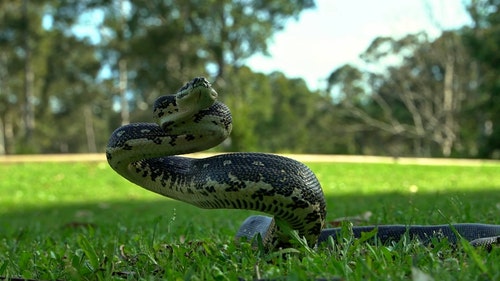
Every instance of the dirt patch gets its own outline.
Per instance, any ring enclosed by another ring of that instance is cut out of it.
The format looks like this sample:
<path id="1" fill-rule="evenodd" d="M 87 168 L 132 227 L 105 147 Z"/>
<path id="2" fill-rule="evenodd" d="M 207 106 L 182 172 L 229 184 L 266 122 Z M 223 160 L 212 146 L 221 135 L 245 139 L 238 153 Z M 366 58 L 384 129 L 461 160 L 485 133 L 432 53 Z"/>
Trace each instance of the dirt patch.
<path id="1" fill-rule="evenodd" d="M 468 159 L 425 158 L 395 157 L 366 156 L 354 155 L 324 155 L 302 154 L 284 154 L 282 155 L 296 160 L 302 162 L 347 163 L 383 163 L 404 164 L 427 165 L 446 165 L 469 166 L 500 165 L 500 161 L 494 160 Z M 93 154 L 49 154 L 27 155 L 14 155 L 0 156 L 0 163 L 4 164 L 15 163 L 51 162 L 105 162 L 106 158 L 104 153 L 97 153 Z M 185 156 L 196 158 L 202 158 L 217 155 L 212 153 L 193 153 Z"/>

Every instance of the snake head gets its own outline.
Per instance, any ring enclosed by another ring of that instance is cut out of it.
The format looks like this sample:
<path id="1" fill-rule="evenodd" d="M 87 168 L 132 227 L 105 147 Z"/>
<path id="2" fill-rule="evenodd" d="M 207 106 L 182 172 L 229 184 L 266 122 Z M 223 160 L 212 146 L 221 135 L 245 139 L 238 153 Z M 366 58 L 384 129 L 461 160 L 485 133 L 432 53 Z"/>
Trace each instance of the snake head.
<path id="1" fill-rule="evenodd" d="M 175 123 L 180 123 L 191 118 L 201 111 L 209 108 L 215 103 L 218 96 L 217 92 L 212 87 L 208 80 L 202 77 L 197 77 L 192 80 L 179 89 L 175 95 L 167 95 L 159 97 L 155 102 L 154 107 L 153 114 L 156 121 L 165 131 L 169 131 L 171 126 Z"/>
<path id="2" fill-rule="evenodd" d="M 208 108 L 215 102 L 218 96 L 217 92 L 212 88 L 211 84 L 208 80 L 203 77 L 197 77 L 192 80 L 179 89 L 175 95 L 177 104 L 181 111 L 187 110 L 191 111 L 195 111 Z"/>

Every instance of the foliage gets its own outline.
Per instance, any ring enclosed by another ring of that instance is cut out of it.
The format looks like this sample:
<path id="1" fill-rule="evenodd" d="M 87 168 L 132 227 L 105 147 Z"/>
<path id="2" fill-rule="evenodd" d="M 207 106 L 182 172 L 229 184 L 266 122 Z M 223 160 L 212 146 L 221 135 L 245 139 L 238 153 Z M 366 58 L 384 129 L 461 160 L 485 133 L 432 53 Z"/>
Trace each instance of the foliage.
<path id="1" fill-rule="evenodd" d="M 321 135 L 331 136 L 335 130 L 333 122 L 335 118 L 328 109 L 329 100 L 317 92 L 311 92 L 302 79 L 288 79 L 282 73 L 274 72 L 269 75 L 255 74 L 249 69 L 245 67 L 237 69 L 236 75 L 227 79 L 225 89 L 230 90 L 221 93 L 222 99 L 231 109 L 233 114 L 233 131 L 230 138 L 231 143 L 230 150 L 239 151 L 291 152 L 306 153 L 312 153 L 316 152 L 331 153 L 335 152 L 330 146 L 337 141 L 330 137 L 326 139 L 317 137 Z M 329 122 L 320 122 L 326 118 Z"/>
<path id="2" fill-rule="evenodd" d="M 218 90 L 224 91 L 224 79 L 230 79 L 239 85 L 239 76 L 223 71 L 226 67 L 237 72 L 247 57 L 258 52 L 266 53 L 269 40 L 275 32 L 282 30 L 287 19 L 297 18 L 301 11 L 315 6 L 311 0 L 275 1 L 140 1 L 54 1 L 46 0 L 33 3 L 27 1 L 1 2 L 2 18 L 0 42 L 3 46 L 0 59 L 5 62 L 0 69 L 0 82 L 3 86 L 0 96 L 5 105 L 0 108 L 1 153 L 44 152 L 90 152 L 103 151 L 107 138 L 113 129 L 126 122 L 151 120 L 151 105 L 158 96 L 173 93 L 194 76 L 208 76 L 219 85 Z M 93 22 L 94 38 L 83 38 L 71 30 Z M 38 121 L 31 127 L 27 125 L 31 119 Z M 14 118 L 19 113 L 26 118 Z M 24 46 L 19 53 L 18 45 Z"/>
<path id="3" fill-rule="evenodd" d="M 481 68 L 480 73 L 481 78 L 479 88 L 481 95 L 480 103 L 475 109 L 480 112 L 481 123 L 478 125 L 481 129 L 480 139 L 481 145 L 479 151 L 479 157 L 491 157 L 496 158 L 500 157 L 500 126 L 497 121 L 500 120 L 500 86 L 498 78 L 500 74 L 500 1 L 496 0 L 479 0 L 477 1 L 472 1 L 468 7 L 469 12 L 475 23 L 474 27 L 466 30 L 464 35 L 466 44 L 470 52 L 480 63 Z"/>
<path id="4" fill-rule="evenodd" d="M 351 126 L 358 126 L 362 128 L 355 134 L 359 144 L 358 153 L 381 153 L 393 155 L 484 157 L 498 157 L 498 148 L 500 141 L 496 120 L 500 120 L 498 114 L 498 65 L 497 61 L 499 44 L 498 37 L 498 14 L 500 2 L 495 0 L 471 1 L 469 11 L 477 25 L 472 29 L 467 27 L 452 31 L 444 31 L 438 38 L 431 40 L 424 34 L 412 34 L 397 38 L 382 37 L 376 38 L 361 56 L 365 64 L 359 67 L 345 65 L 333 71 L 329 77 L 327 90 L 332 93 Z"/>
<path id="5" fill-rule="evenodd" d="M 496 247 L 491 253 L 459 246 L 458 250 L 443 242 L 431 247 L 425 247 L 414 241 L 404 240 L 388 245 L 372 245 L 345 237 L 345 241 L 325 244 L 316 249 L 309 249 L 297 244 L 295 248 L 272 253 L 253 248 L 248 244 L 236 245 L 232 238 L 240 223 L 251 213 L 247 211 L 231 211 L 228 219 L 228 210 L 201 210 L 183 203 L 167 199 L 137 187 L 118 176 L 104 163 L 32 163 L 0 165 L 0 277 L 51 280 L 87 280 L 160 279 L 243 280 L 266 279 L 307 280 L 324 278 L 328 280 L 396 280 L 409 279 L 416 274 L 436 280 L 496 280 L 500 275 L 498 264 L 500 253 Z M 479 222 L 499 224 L 498 209 L 500 182 L 498 163 L 487 166 L 432 166 L 381 164 L 310 163 L 309 165 L 320 179 L 326 195 L 329 221 L 339 217 L 356 215 L 368 211 L 373 214 L 368 224 L 432 224 L 454 222 Z"/>
<path id="6" fill-rule="evenodd" d="M 425 34 L 409 35 L 397 40 L 392 38 L 377 38 L 362 55 L 367 65 L 364 71 L 348 65 L 333 71 L 329 79 L 329 89 L 335 88 L 341 91 L 339 105 L 358 122 L 367 125 L 366 131 L 372 128 L 380 130 L 376 135 L 380 142 L 399 142 L 406 139 L 403 145 L 407 147 L 392 146 L 391 155 L 401 155 L 410 152 L 414 155 L 423 156 L 441 155 L 447 157 L 455 153 L 461 155 L 473 155 L 477 148 L 477 144 L 463 139 L 462 134 L 467 127 L 462 124 L 467 119 L 460 116 L 466 107 L 475 109 L 478 99 L 477 89 L 473 85 L 479 83 L 476 65 L 467 53 L 458 32 L 445 32 L 437 39 L 431 42 Z"/>
<path id="7" fill-rule="evenodd" d="M 267 54 L 268 45 L 274 34 L 282 30 L 289 19 L 297 19 L 302 11 L 315 7 L 312 0 L 273 0 L 147 1 L 107 0 L 63 1 L 42 0 L 38 1 L 0 1 L 0 154 L 102 152 L 112 131 L 119 126 L 131 122 L 150 122 L 153 102 L 159 96 L 173 93 L 186 82 L 196 76 L 207 76 L 220 94 L 220 99 L 228 104 L 234 114 L 234 130 L 229 140 L 214 150 L 344 154 L 370 154 L 400 156 L 499 158 L 500 131 L 496 120 L 500 120 L 498 74 L 498 0 L 473 0 L 468 7 L 476 26 L 445 31 L 437 38 L 429 38 L 425 33 L 409 34 L 400 38 L 379 37 L 372 42 L 361 56 L 363 65 L 344 65 L 331 72 L 325 89 L 310 91 L 301 78 L 290 78 L 279 72 L 266 74 L 256 73 L 245 66 L 246 59 L 257 53 Z M 92 35 L 85 37 L 79 31 L 83 26 L 93 31 Z"/>

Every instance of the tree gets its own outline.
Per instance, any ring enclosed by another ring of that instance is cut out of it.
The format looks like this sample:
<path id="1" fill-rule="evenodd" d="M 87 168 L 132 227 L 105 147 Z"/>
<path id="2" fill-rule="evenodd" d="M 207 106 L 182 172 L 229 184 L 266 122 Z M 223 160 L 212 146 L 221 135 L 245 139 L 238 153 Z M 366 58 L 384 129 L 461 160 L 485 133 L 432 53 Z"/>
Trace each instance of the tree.
<path id="1" fill-rule="evenodd" d="M 261 144 L 262 148 L 266 151 L 281 152 L 289 152 L 301 153 L 306 152 L 310 149 L 311 139 L 315 136 L 310 125 L 314 121 L 315 111 L 319 96 L 318 93 L 310 92 L 303 79 L 289 79 L 279 72 L 270 73 L 269 80 L 269 85 L 272 93 L 270 97 L 267 101 L 270 105 L 270 110 L 271 114 L 268 119 L 258 124 L 257 131 L 261 132 L 262 139 Z"/>
<path id="2" fill-rule="evenodd" d="M 266 1 L 243 1 L 214 0 L 210 1 L 99 1 L 101 10 L 106 14 L 105 19 L 100 29 L 103 35 L 101 44 L 102 54 L 111 70 L 111 81 L 125 81 L 124 77 L 128 77 L 128 86 L 126 91 L 129 96 L 130 108 L 133 113 L 131 119 L 142 119 L 149 114 L 149 107 L 159 95 L 173 93 L 184 83 L 193 77 L 208 72 L 220 91 L 228 84 L 226 80 L 234 80 L 225 69 L 239 66 L 246 58 L 257 52 L 266 52 L 269 38 L 276 32 L 282 29 L 286 19 L 296 16 L 304 9 L 313 7 L 313 1 L 307 0 L 284 1 L 280 0 Z M 127 67 L 125 75 L 123 66 L 125 61 Z M 123 9 L 124 2 L 127 8 Z"/>
<path id="3" fill-rule="evenodd" d="M 286 21 L 291 17 L 297 18 L 303 10 L 314 7 L 314 0 L 295 0 L 289 1 L 277 0 L 257 1 L 232 0 L 214 0 L 210 1 L 200 1 L 195 5 L 196 9 L 189 9 L 191 13 L 188 22 L 190 28 L 201 34 L 206 44 L 205 50 L 216 67 L 215 78 L 225 78 L 224 70 L 227 65 L 240 66 L 245 59 L 258 52 L 267 54 L 268 41 L 275 33 L 283 29 Z"/>
<path id="4" fill-rule="evenodd" d="M 0 67 L 1 76 L 0 80 L 1 86 L 0 98 L 4 106 L 0 110 L 1 135 L 4 144 L 1 150 L 7 153 L 12 153 L 17 149 L 21 151 L 33 151 L 33 133 L 35 126 L 34 108 L 36 100 L 36 78 L 34 74 L 44 70 L 36 68 L 34 64 L 38 50 L 37 46 L 43 31 L 38 23 L 41 19 L 41 14 L 36 12 L 43 7 L 43 2 L 32 3 L 25 0 L 12 2 L 8 1 L 0 2 L 0 16 L 1 20 L 0 27 L 0 58 L 3 62 Z M 15 148 L 15 143 L 20 144 Z"/>
<path id="5" fill-rule="evenodd" d="M 37 119 L 42 120 L 37 131 L 40 138 L 41 152 L 97 152 L 98 148 L 104 145 L 103 140 L 97 140 L 95 126 L 107 129 L 104 122 L 100 122 L 93 116 L 104 111 L 111 111 L 111 105 L 106 105 L 105 95 L 103 91 L 106 87 L 95 85 L 101 65 L 96 55 L 94 47 L 88 42 L 74 37 L 69 37 L 58 30 L 53 30 L 44 38 L 47 40 L 45 61 L 46 69 L 45 75 L 41 76 L 40 96 L 39 100 L 40 104 L 37 108 Z"/>
<path id="6" fill-rule="evenodd" d="M 480 104 L 475 109 L 478 113 L 478 119 L 479 137 L 481 144 L 479 151 L 479 157 L 500 158 L 500 115 L 500 86 L 498 77 L 500 77 L 500 0 L 477 0 L 471 2 L 467 8 L 474 22 L 474 26 L 464 32 L 464 39 L 471 55 L 480 62 L 480 76 L 481 78 L 478 90 L 480 94 L 479 100 Z"/>
<path id="7" fill-rule="evenodd" d="M 3 153 L 70 152 L 96 151 L 104 145 L 104 140 L 98 140 L 94 131 L 102 126 L 94 117 L 100 102 L 103 87 L 98 87 L 96 83 L 99 70 L 101 66 L 93 46 L 87 41 L 78 38 L 68 31 L 75 22 L 82 8 L 79 4 L 69 5 L 67 1 L 62 2 L 45 0 L 32 2 L 17 1 L 0 3 L 2 8 L 0 14 L 4 20 L 0 26 L 1 30 L 0 35 L 1 53 L 0 57 L 5 63 L 0 66 L 1 100 L 0 115 L 2 138 L 4 145 Z"/>
<path id="8" fill-rule="evenodd" d="M 253 118 L 252 122 L 237 118 L 241 124 L 234 135 L 233 149 L 258 149 L 259 145 L 254 131 L 257 117 L 269 115 L 266 107 L 242 108 L 242 101 L 261 101 L 255 97 L 268 90 L 260 91 L 258 81 L 265 80 L 265 76 L 241 67 L 245 59 L 257 52 L 266 53 L 269 39 L 276 32 L 282 29 L 286 20 L 297 15 L 304 9 L 315 6 L 312 0 L 232 1 L 227 0 L 193 1 L 149 1 L 103 0 L 65 1 L 41 0 L 0 2 L 2 22 L 0 26 L 0 113 L 0 153 L 33 152 L 69 152 L 102 151 L 112 128 L 129 121 L 151 121 L 151 106 L 158 96 L 173 93 L 186 82 L 196 76 L 208 76 L 220 92 L 237 93 L 227 99 L 238 109 L 236 115 Z M 96 41 L 77 36 L 73 31 L 83 20 L 101 15 L 103 22 L 91 20 L 96 26 Z M 35 140 L 33 148 L 22 141 Z M 97 135 L 98 131 L 110 132 Z"/>
<path id="9" fill-rule="evenodd" d="M 471 81 L 477 80 L 474 64 L 468 56 L 458 34 L 454 32 L 445 32 L 437 39 L 431 42 L 425 34 L 409 35 L 397 40 L 392 38 L 376 38 L 362 56 L 367 63 L 372 65 L 372 71 L 362 71 L 350 66 L 340 68 L 332 73 L 329 80 L 329 86 L 341 85 L 342 98 L 340 102 L 349 114 L 369 127 L 377 129 L 388 135 L 383 138 L 405 139 L 411 141 L 412 154 L 418 156 L 431 156 L 436 154 L 448 157 L 454 152 L 464 150 L 460 136 L 460 114 L 466 99 L 475 96 Z M 391 151 L 390 154 L 399 154 L 403 151 Z M 439 147 L 439 153 L 434 152 L 434 146 Z M 393 60 L 397 62 L 388 65 Z"/>

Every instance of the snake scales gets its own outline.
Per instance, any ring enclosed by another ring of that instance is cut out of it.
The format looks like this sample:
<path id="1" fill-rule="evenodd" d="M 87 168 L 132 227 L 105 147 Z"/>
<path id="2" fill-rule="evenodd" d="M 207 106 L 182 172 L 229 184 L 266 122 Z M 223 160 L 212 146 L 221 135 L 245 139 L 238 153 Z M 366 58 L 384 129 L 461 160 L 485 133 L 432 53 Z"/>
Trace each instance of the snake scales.
<path id="1" fill-rule="evenodd" d="M 159 97 L 155 102 L 153 112 L 156 123 L 134 123 L 120 127 L 112 133 L 106 151 L 107 160 L 112 168 L 126 179 L 142 187 L 165 196 L 204 208 L 247 209 L 265 212 L 273 215 L 275 219 L 262 216 L 250 216 L 239 229 L 237 236 L 251 239 L 259 232 L 267 243 L 289 244 L 289 237 L 280 230 L 284 226 L 293 229 L 311 245 L 325 241 L 330 236 L 338 236 L 341 230 L 337 228 L 325 229 L 326 205 L 321 186 L 313 172 L 300 162 L 273 154 L 255 153 L 230 153 L 202 159 L 194 159 L 175 155 L 197 152 L 216 146 L 229 136 L 232 127 L 230 111 L 225 105 L 217 101 L 217 93 L 206 79 L 201 77 L 194 79 L 179 89 L 176 94 Z M 377 238 L 383 241 L 398 239 L 407 234 L 425 240 L 437 234 L 446 237 L 451 242 L 457 242 L 456 232 L 476 245 L 498 243 L 500 232 L 500 225 L 472 224 L 454 224 L 456 225 L 418 226 L 391 225 L 377 226 Z M 359 237 L 363 231 L 371 231 L 374 227 L 352 227 L 353 235 Z M 279 222 L 277 227 L 274 223 L 274 219 Z"/>

